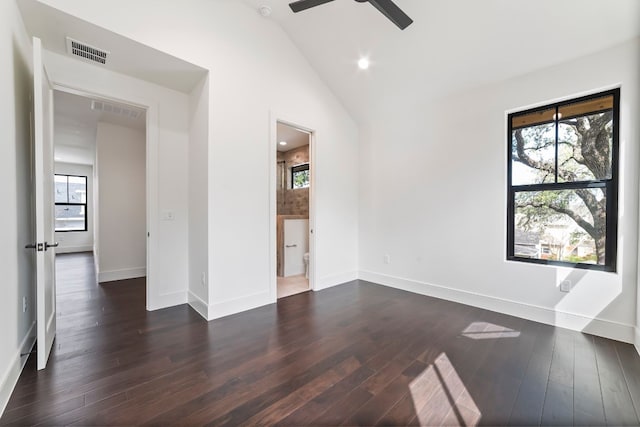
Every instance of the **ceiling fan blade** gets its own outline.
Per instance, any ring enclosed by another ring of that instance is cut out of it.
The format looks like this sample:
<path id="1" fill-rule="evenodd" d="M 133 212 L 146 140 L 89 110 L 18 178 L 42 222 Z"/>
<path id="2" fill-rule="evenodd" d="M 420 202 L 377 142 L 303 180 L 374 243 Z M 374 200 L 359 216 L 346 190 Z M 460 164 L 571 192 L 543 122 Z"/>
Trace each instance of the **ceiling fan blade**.
<path id="1" fill-rule="evenodd" d="M 403 12 L 392 0 L 367 0 L 375 7 L 402 30 L 409 26 L 413 21 L 410 17 Z"/>
<path id="2" fill-rule="evenodd" d="M 289 4 L 290 7 L 294 13 L 295 13 L 314 7 L 333 1 L 334 0 L 300 0 Z"/>

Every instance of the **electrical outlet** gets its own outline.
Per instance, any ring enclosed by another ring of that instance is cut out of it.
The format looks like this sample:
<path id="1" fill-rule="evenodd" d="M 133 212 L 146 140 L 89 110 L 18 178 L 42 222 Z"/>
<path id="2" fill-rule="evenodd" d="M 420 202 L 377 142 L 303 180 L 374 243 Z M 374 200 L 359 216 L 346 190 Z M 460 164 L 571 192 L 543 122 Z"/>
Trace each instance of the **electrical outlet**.
<path id="1" fill-rule="evenodd" d="M 565 280 L 560 283 L 560 290 L 561 292 L 565 292 L 567 293 L 571 291 L 572 286 L 572 282 L 569 280 Z"/>
<path id="2" fill-rule="evenodd" d="M 28 308 L 27 299 L 27 297 L 25 296 L 23 296 L 22 303 L 22 309 L 23 313 L 26 313 Z"/>
<path id="3" fill-rule="evenodd" d="M 203 272 L 201 274 L 201 284 L 203 287 L 206 286 L 206 274 L 207 273 Z"/>
<path id="4" fill-rule="evenodd" d="M 384 263 L 386 264 L 390 264 L 391 262 L 390 256 L 389 254 L 385 254 L 384 257 Z"/>

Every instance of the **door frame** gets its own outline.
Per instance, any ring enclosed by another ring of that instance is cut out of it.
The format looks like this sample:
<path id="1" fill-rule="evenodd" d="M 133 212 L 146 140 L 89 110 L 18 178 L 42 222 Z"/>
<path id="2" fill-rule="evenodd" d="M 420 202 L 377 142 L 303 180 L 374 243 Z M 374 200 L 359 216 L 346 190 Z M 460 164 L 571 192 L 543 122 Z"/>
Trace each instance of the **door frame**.
<path id="1" fill-rule="evenodd" d="M 146 226 L 147 230 L 146 251 L 146 310 L 151 311 L 161 307 L 157 298 L 157 293 L 153 292 L 156 275 L 155 271 L 157 255 L 157 240 L 159 221 L 158 209 L 153 209 L 154 206 L 158 206 L 158 157 L 159 153 L 158 144 L 158 105 L 133 97 L 126 99 L 121 99 L 109 94 L 103 93 L 93 88 L 73 86 L 53 80 L 51 81 L 54 90 L 98 100 L 129 105 L 146 110 L 146 127 L 145 131 L 146 145 L 145 159 L 146 175 L 145 179 L 146 193 Z M 94 233 L 98 231 L 97 224 L 94 224 Z M 94 182 L 94 195 L 96 186 Z"/>
<path id="2" fill-rule="evenodd" d="M 277 171 L 277 124 L 280 123 L 300 130 L 309 134 L 309 155 L 310 175 L 309 202 L 309 289 L 314 291 L 316 286 L 316 237 L 317 233 L 316 220 L 316 172 L 317 168 L 316 161 L 316 151 L 317 131 L 311 127 L 300 125 L 302 121 L 294 120 L 286 115 L 270 111 L 270 134 L 268 146 L 269 154 L 269 215 L 269 248 L 270 276 L 269 289 L 272 302 L 277 302 L 277 232 L 276 228 L 277 214 L 277 181 L 276 177 Z"/>

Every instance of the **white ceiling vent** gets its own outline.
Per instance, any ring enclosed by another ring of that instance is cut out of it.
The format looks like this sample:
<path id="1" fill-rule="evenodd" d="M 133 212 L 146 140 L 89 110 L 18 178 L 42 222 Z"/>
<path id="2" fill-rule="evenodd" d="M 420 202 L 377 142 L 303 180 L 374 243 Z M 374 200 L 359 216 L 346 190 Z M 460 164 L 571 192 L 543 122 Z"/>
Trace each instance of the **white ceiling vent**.
<path id="1" fill-rule="evenodd" d="M 110 52 L 87 44 L 73 39 L 69 37 L 66 37 L 67 52 L 71 55 L 78 56 L 85 59 L 90 61 L 99 63 L 104 65 Z"/>
<path id="2" fill-rule="evenodd" d="M 101 111 L 113 114 L 118 115 L 132 119 L 137 119 L 141 116 L 142 111 L 124 105 L 114 104 L 103 101 L 92 100 L 91 105 L 91 109 L 95 111 Z"/>

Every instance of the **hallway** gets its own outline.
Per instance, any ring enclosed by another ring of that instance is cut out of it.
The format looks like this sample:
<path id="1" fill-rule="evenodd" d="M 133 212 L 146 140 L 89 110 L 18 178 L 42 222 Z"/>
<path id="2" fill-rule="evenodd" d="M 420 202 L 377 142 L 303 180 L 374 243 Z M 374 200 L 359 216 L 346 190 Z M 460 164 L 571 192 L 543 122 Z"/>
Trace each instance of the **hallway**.
<path id="1" fill-rule="evenodd" d="M 128 390 L 160 375 L 159 367 L 166 368 L 170 363 L 165 355 L 167 341 L 152 338 L 154 330 L 164 330 L 170 337 L 169 341 L 180 348 L 190 342 L 189 336 L 177 331 L 186 324 L 207 324 L 186 305 L 150 313 L 145 310 L 145 278 L 118 281 L 100 285 L 96 284 L 93 254 L 86 252 L 74 254 L 60 254 L 56 258 L 57 304 L 57 334 L 46 370 L 37 372 L 35 354 L 30 357 L 1 420 L 0 424 L 67 424 L 94 414 L 101 408 L 109 408 L 127 400 Z"/>

